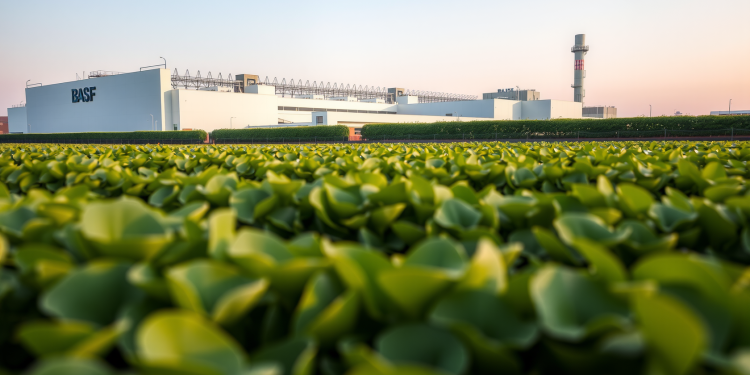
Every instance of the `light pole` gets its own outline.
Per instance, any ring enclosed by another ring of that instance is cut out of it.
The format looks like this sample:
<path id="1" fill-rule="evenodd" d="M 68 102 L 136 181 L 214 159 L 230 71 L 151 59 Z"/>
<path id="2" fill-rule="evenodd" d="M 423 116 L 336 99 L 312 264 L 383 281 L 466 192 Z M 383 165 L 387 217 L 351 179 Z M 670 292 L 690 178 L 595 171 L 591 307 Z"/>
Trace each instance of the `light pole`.
<path id="1" fill-rule="evenodd" d="M 151 118 L 152 118 L 151 131 L 154 131 L 154 119 L 152 114 L 150 114 Z"/>
<path id="2" fill-rule="evenodd" d="M 237 117 L 230 117 L 230 129 L 233 129 L 232 120 L 233 119 Z"/>
<path id="3" fill-rule="evenodd" d="M 160 58 L 164 60 L 164 67 L 166 70 L 167 66 L 167 62 L 165 58 L 161 57 Z"/>
<path id="4" fill-rule="evenodd" d="M 731 116 L 731 103 L 732 99 L 730 99 L 729 104 L 729 110 L 728 115 Z"/>

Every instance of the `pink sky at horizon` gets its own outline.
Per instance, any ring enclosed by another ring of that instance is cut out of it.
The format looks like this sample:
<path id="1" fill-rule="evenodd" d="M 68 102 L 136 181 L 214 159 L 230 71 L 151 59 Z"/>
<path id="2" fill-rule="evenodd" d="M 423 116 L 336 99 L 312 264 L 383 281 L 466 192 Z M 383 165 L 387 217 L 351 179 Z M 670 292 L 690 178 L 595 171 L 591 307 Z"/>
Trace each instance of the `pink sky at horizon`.
<path id="1" fill-rule="evenodd" d="M 533 2 L 481 1 L 385 1 L 370 3 L 340 1 L 308 2 L 265 2 L 215 1 L 208 5 L 194 1 L 172 2 L 125 1 L 76 8 L 54 1 L 1 2 L 0 7 L 0 63 L 0 117 L 10 107 L 23 101 L 26 80 L 48 84 L 75 80 L 77 74 L 94 70 L 137 71 L 140 66 L 159 64 L 159 56 L 167 57 L 169 69 L 231 74 L 249 73 L 272 77 L 405 88 L 477 95 L 515 86 L 540 90 L 542 99 L 572 100 L 574 34 L 585 33 L 591 49 L 586 58 L 586 105 L 616 105 L 619 117 L 648 116 L 651 103 L 654 116 L 672 114 L 675 110 L 692 115 L 705 115 L 714 110 L 727 110 L 731 98 L 733 110 L 750 110 L 750 0 L 689 1 L 565 2 L 548 0 Z M 218 13 L 236 21 L 229 22 L 205 16 Z"/>

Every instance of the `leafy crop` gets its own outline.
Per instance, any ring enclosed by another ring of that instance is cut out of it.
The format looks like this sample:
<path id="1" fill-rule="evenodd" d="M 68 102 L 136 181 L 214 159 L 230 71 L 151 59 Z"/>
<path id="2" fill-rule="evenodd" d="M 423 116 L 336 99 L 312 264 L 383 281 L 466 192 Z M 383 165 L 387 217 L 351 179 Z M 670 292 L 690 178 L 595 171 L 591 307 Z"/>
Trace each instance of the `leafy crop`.
<path id="1" fill-rule="evenodd" d="M 130 141 L 149 141 L 155 143 L 167 141 L 192 141 L 192 143 L 201 143 L 206 140 L 207 134 L 204 130 L 192 130 L 190 131 L 148 131 L 126 132 L 96 132 L 74 133 L 56 133 L 10 134 L 0 135 L 0 142 L 4 143 L 25 142 L 29 141 L 34 142 L 64 143 L 71 142 L 111 142 L 119 140 Z"/>
<path id="2" fill-rule="evenodd" d="M 430 136 L 453 135 L 465 135 L 469 137 L 473 134 L 480 134 L 486 137 L 496 133 L 506 137 L 512 135 L 518 138 L 524 137 L 528 134 L 547 137 L 563 136 L 568 137 L 575 137 L 578 132 L 614 132 L 606 137 L 615 137 L 614 131 L 661 131 L 665 129 L 673 131 L 707 131 L 732 128 L 739 129 L 750 129 L 750 117 L 744 116 L 686 116 L 682 117 L 650 117 L 599 119 L 572 119 L 538 120 L 515 120 L 501 121 L 495 120 L 463 122 L 443 122 L 423 124 L 367 124 L 362 127 L 361 135 L 374 140 L 380 139 L 384 136 L 391 137 L 408 136 Z M 686 135 L 678 132 L 672 134 Z"/>
<path id="3" fill-rule="evenodd" d="M 750 372 L 750 200 L 747 185 L 750 144 L 725 142 L 491 143 L 452 144 L 249 146 L 91 146 L 23 145 L 0 146 L 0 321 L 0 368 L 9 373 L 54 374 L 428 374 L 575 373 L 741 374 Z"/>

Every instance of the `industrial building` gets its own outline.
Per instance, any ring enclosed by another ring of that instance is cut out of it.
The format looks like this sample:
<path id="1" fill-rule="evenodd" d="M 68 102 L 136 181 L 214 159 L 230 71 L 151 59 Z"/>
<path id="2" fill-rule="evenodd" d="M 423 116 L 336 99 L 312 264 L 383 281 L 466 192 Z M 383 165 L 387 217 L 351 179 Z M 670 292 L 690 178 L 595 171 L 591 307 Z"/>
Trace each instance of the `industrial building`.
<path id="1" fill-rule="evenodd" d="M 728 115 L 735 116 L 746 115 L 750 115 L 750 110 L 733 110 L 731 111 L 712 111 L 711 110 L 710 115 L 724 116 L 730 116 Z"/>
<path id="2" fill-rule="evenodd" d="M 591 107 L 583 107 L 583 111 L 582 116 L 585 118 L 600 118 L 598 119 L 617 118 L 617 109 L 612 106 L 593 106 Z"/>
<path id="3" fill-rule="evenodd" d="M 9 133 L 8 122 L 8 116 L 0 116 L 0 134 L 7 134 Z"/>
<path id="4" fill-rule="evenodd" d="M 209 132 L 216 129 L 264 126 L 312 126 L 341 124 L 356 127 L 371 123 L 403 123 L 453 121 L 581 118 L 581 103 L 552 100 L 535 100 L 531 101 L 496 99 L 478 100 L 471 96 L 407 90 L 400 88 L 383 88 L 322 84 L 290 80 L 262 81 L 255 75 L 240 75 L 218 78 L 183 75 L 164 69 L 154 69 L 130 73 L 92 72 L 87 79 L 48 85 L 38 85 L 26 88 L 26 106 L 8 109 L 11 133 L 50 133 L 63 132 L 173 130 L 202 129 Z"/>
<path id="5" fill-rule="evenodd" d="M 314 81 L 266 79 L 254 74 L 218 75 L 172 71 L 164 68 L 146 67 L 137 72 L 123 73 L 104 71 L 91 71 L 85 79 L 48 85 L 42 83 L 27 85 L 25 90 L 26 104 L 8 109 L 10 133 L 46 133 L 108 131 L 172 131 L 200 129 L 210 132 L 217 129 L 257 127 L 346 125 L 355 129 L 370 123 L 424 123 L 444 121 L 515 120 L 527 119 L 540 120 L 583 117 L 584 79 L 583 58 L 587 51 L 585 35 L 576 35 L 574 75 L 574 101 L 543 99 L 537 90 L 503 89 L 483 95 L 481 101 L 474 96 L 414 90 L 396 87 L 349 85 Z M 608 106 L 602 116 L 615 116 L 617 110 Z"/>

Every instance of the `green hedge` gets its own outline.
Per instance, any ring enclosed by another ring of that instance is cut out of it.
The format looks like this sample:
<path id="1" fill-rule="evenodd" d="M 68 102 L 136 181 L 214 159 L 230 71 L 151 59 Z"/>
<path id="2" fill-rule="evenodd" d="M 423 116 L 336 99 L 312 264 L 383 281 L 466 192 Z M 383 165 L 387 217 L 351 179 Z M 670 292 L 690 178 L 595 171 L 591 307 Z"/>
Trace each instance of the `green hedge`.
<path id="1" fill-rule="evenodd" d="M 188 131 L 147 131 L 125 132 L 93 132 L 71 133 L 53 133 L 31 134 L 8 134 L 0 135 L 0 143 L 27 142 L 31 141 L 36 142 L 51 142 L 55 143 L 74 142 L 78 142 L 82 141 L 87 142 L 100 140 L 104 142 L 119 140 L 141 140 L 157 142 L 162 141 L 193 141 L 197 142 L 206 140 L 207 134 L 204 130 L 192 130 Z"/>
<path id="2" fill-rule="evenodd" d="M 361 132 L 364 137 L 373 138 L 385 136 L 427 135 L 472 134 L 490 134 L 494 133 L 513 134 L 528 134 L 557 136 L 579 132 L 600 132 L 666 130 L 706 130 L 735 128 L 736 129 L 750 129 L 750 116 L 702 116 L 694 117 L 683 116 L 679 117 L 647 117 L 604 119 L 519 120 L 456 122 L 444 122 L 413 124 L 372 124 L 364 125 Z"/>
<path id="3" fill-rule="evenodd" d="M 345 137 L 349 135 L 349 130 L 347 126 L 341 125 L 333 125 L 331 126 L 307 126 L 291 127 L 269 128 L 245 129 L 220 129 L 212 131 L 212 139 L 218 140 L 225 139 L 252 139 L 271 138 L 275 139 L 282 138 L 302 138 L 325 137 Z"/>

